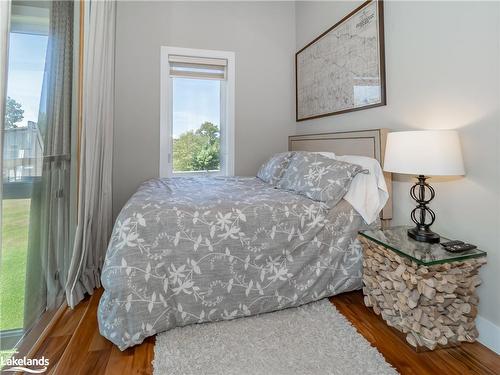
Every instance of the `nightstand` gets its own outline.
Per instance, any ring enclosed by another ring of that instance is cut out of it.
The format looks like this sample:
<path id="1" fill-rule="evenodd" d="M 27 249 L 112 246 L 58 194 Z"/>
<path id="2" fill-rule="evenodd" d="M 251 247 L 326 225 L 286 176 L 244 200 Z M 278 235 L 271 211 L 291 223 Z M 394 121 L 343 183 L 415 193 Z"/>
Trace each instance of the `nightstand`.
<path id="1" fill-rule="evenodd" d="M 415 241 L 407 236 L 407 227 L 394 227 L 386 229 L 361 231 L 358 236 L 363 246 L 363 289 L 365 305 L 372 308 L 389 325 L 405 335 L 406 341 L 416 350 L 433 350 L 439 347 L 457 346 L 462 342 L 474 342 L 478 335 L 475 323 L 479 300 L 475 289 L 481 284 L 479 269 L 486 261 L 486 252 L 476 249 L 460 253 L 447 252 L 440 244 L 433 244 Z M 440 238 L 445 243 L 446 238 Z"/>

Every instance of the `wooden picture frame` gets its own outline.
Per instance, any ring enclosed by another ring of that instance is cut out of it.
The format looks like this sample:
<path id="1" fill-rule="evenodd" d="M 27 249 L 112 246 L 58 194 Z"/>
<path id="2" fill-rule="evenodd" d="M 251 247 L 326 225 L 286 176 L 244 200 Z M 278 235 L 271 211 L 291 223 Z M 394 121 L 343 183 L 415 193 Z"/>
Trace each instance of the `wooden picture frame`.
<path id="1" fill-rule="evenodd" d="M 367 109 L 386 105 L 385 60 L 383 13 L 383 0 L 368 0 L 297 52 L 295 56 L 296 122 L 301 121 Z M 349 58 L 350 52 L 357 49 L 365 54 L 360 61 L 359 54 L 354 54 L 358 59 Z M 344 55 L 339 51 L 347 48 L 348 52 Z"/>

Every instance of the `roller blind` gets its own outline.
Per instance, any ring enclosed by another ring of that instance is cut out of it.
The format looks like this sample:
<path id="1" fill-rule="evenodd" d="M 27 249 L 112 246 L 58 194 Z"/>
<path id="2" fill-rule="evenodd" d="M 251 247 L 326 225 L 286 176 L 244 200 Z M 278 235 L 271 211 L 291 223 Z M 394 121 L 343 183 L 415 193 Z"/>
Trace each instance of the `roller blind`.
<path id="1" fill-rule="evenodd" d="M 227 59 L 207 58 L 173 55 L 169 55 L 168 61 L 169 61 L 170 72 L 169 73 L 171 77 L 197 78 L 206 79 L 226 80 Z"/>
<path id="2" fill-rule="evenodd" d="M 11 32 L 17 33 L 39 35 L 48 35 L 49 31 L 50 8 L 50 4 L 47 2 L 38 1 L 33 3 L 33 5 L 18 5 L 12 4 L 11 19 Z"/>

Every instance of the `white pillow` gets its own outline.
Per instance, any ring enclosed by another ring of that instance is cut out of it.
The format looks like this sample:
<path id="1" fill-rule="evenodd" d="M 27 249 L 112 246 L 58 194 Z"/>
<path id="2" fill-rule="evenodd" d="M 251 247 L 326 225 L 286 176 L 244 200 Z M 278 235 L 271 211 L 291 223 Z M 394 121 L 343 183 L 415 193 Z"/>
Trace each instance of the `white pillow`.
<path id="1" fill-rule="evenodd" d="M 389 195 L 382 169 L 378 161 L 375 159 L 367 157 L 350 155 L 344 155 L 342 156 L 337 156 L 336 159 L 346 162 L 359 165 L 370 172 L 368 173 L 360 173 L 356 175 L 352 181 L 348 192 L 344 195 L 344 199 L 350 203 L 353 207 L 363 218 L 368 225 L 376 220 L 380 212 L 387 202 Z"/>
<path id="2" fill-rule="evenodd" d="M 335 153 L 331 152 L 316 152 L 319 154 L 328 158 L 332 159 L 336 159 L 336 157 Z"/>

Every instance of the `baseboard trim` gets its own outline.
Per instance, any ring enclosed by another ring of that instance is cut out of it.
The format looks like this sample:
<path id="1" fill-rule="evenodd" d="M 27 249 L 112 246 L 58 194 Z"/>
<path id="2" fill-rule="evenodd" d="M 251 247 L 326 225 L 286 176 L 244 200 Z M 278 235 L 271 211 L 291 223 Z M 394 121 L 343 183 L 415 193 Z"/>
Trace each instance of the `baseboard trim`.
<path id="1" fill-rule="evenodd" d="M 479 332 L 478 341 L 482 344 L 490 349 L 496 353 L 500 355 L 500 327 L 496 325 L 490 321 L 480 316 L 477 316 L 476 321 L 476 326 Z"/>

